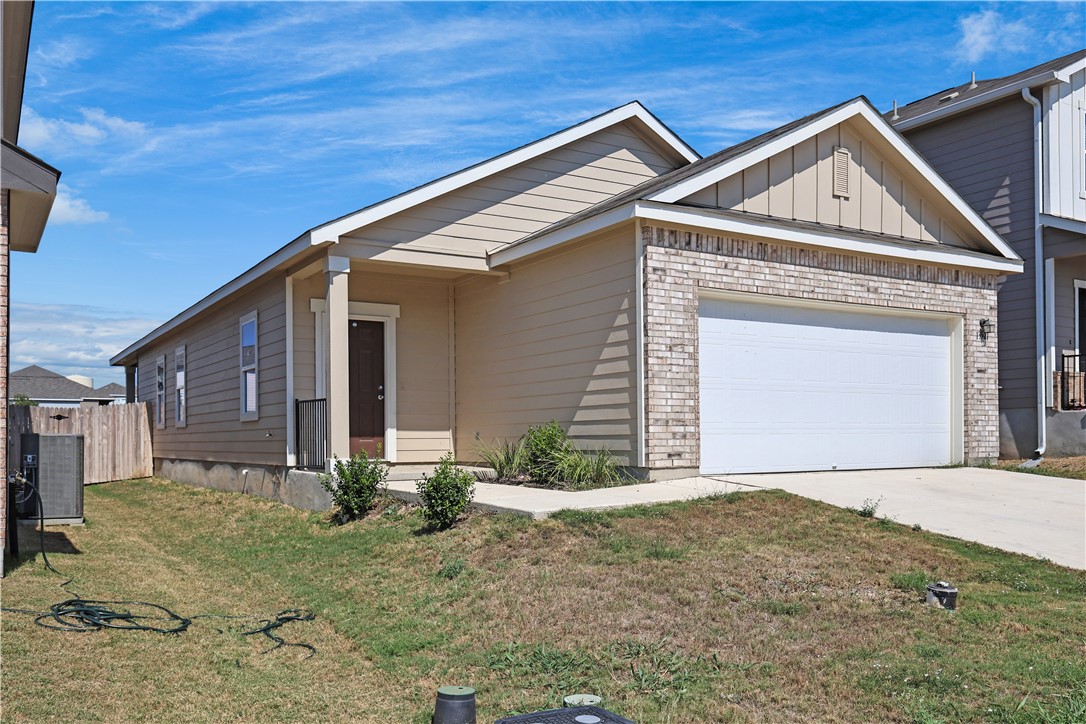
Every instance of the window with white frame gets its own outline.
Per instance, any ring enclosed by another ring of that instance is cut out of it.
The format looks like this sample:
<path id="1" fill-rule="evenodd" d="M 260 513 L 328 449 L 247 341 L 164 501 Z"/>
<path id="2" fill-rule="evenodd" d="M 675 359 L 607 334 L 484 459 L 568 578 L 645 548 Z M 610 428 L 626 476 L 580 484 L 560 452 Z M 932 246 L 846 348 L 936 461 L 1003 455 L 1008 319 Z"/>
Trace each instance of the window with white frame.
<path id="1" fill-rule="evenodd" d="M 183 345 L 177 348 L 175 352 L 175 419 L 177 427 L 185 427 L 187 423 L 186 370 L 186 347 Z"/>
<path id="2" fill-rule="evenodd" d="M 156 361 L 155 392 L 155 403 L 156 427 L 160 429 L 165 428 L 166 422 L 166 364 L 164 356 L 159 356 Z"/>
<path id="3" fill-rule="evenodd" d="M 242 317 L 239 323 L 240 341 L 240 370 L 241 420 L 256 420 L 259 416 L 258 344 L 258 323 L 257 312 L 254 311 Z"/>

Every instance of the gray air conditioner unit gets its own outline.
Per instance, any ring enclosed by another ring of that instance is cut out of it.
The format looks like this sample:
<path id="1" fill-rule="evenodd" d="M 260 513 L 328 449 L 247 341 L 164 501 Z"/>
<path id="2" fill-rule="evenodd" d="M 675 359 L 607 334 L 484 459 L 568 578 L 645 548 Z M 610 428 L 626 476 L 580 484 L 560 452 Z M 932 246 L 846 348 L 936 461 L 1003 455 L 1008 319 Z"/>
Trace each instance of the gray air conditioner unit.
<path id="1" fill-rule="evenodd" d="M 21 458 L 17 463 L 24 477 L 37 488 L 41 501 L 46 524 L 83 524 L 84 448 L 82 435 L 70 435 L 23 433 L 21 437 Z M 37 497 L 28 489 L 19 508 L 19 513 L 22 518 L 37 519 L 39 514 Z"/>

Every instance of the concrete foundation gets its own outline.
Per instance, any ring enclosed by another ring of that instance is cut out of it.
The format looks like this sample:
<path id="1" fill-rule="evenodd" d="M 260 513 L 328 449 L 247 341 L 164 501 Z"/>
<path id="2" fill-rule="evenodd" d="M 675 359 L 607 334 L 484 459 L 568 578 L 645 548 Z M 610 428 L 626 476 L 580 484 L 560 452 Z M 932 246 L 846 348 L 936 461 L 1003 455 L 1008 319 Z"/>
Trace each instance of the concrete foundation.
<path id="1" fill-rule="evenodd" d="M 331 507 L 331 499 L 328 493 L 321 487 L 316 473 L 277 466 L 263 466 L 201 461 L 175 460 L 156 458 L 154 462 L 155 474 L 174 481 L 229 492 L 235 492 L 256 495 L 304 510 L 325 510 Z"/>
<path id="2" fill-rule="evenodd" d="M 1056 457 L 1086 455 L 1086 410 L 1066 411 L 1048 410 L 1046 415 L 1047 435 L 1047 447 L 1045 455 Z M 1036 422 L 1036 408 L 1021 408 L 1000 411 L 1000 458 L 1033 458 L 1037 445 Z"/>

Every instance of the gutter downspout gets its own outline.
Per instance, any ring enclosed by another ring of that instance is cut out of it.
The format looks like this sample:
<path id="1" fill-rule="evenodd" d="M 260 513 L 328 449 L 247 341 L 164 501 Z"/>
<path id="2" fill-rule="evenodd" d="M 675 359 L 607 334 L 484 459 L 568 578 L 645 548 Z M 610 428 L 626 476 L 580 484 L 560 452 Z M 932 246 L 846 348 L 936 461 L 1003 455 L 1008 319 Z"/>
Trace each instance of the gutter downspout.
<path id="1" fill-rule="evenodd" d="M 1035 289 L 1035 336 L 1037 367 L 1037 436 L 1038 442 L 1034 457 L 1041 458 L 1047 449 L 1046 409 L 1047 352 L 1045 346 L 1045 315 L 1043 233 L 1040 216 L 1042 207 L 1043 171 L 1041 119 L 1041 104 L 1031 93 L 1029 88 L 1023 88 L 1021 92 L 1023 99 L 1033 107 L 1034 185 L 1034 267 Z"/>

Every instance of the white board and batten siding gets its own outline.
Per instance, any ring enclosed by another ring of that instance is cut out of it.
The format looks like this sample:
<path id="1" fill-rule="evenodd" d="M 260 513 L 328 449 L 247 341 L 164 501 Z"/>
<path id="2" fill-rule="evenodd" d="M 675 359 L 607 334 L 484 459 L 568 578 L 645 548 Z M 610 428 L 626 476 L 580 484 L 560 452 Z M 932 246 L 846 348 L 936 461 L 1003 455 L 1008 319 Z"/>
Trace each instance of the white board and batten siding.
<path id="1" fill-rule="evenodd" d="M 906 177 L 894 169 L 901 166 L 888 160 L 890 149 L 884 140 L 865 136 L 852 121 L 846 121 L 807 139 L 705 189 L 684 200 L 690 203 L 886 234 L 911 240 L 935 242 L 961 247 L 967 246 L 961 235 L 948 220 L 952 212 L 947 200 L 921 193 L 919 179 Z M 847 167 L 835 173 L 834 152 L 847 149 Z M 846 195 L 834 194 L 843 181 L 847 187 Z"/>
<path id="2" fill-rule="evenodd" d="M 154 419 L 156 363 L 161 355 L 166 363 L 165 427 L 152 430 L 155 458 L 274 465 L 284 465 L 286 461 L 286 365 L 285 286 L 281 278 L 274 278 L 248 289 L 239 297 L 218 305 L 195 321 L 167 334 L 139 353 L 138 366 L 139 400 L 150 402 Z M 258 313 L 258 381 L 259 419 L 244 422 L 240 421 L 240 317 L 254 310 Z M 176 350 L 182 344 L 186 349 L 187 425 L 179 428 L 176 421 L 175 380 Z"/>
<path id="3" fill-rule="evenodd" d="M 1056 83 L 1045 87 L 1043 93 L 1042 139 L 1045 169 L 1043 195 L 1044 213 L 1080 221 L 1086 221 L 1086 68 L 1070 75 L 1069 82 Z"/>
<path id="4" fill-rule="evenodd" d="M 948 464 L 960 460 L 960 406 L 954 400 L 960 398 L 961 367 L 953 321 L 944 317 L 891 314 L 835 305 L 813 305 L 705 297 L 699 304 L 701 471 L 710 474 L 917 467 Z"/>
<path id="5" fill-rule="evenodd" d="M 481 258 L 490 252 L 677 167 L 627 123 L 620 123 L 545 154 L 357 230 L 343 238 L 360 244 L 422 251 L 454 253 Z M 379 252 L 371 258 L 381 259 Z"/>
<path id="6" fill-rule="evenodd" d="M 511 267 L 508 281 L 480 277 L 456 286 L 456 374 L 457 454 L 460 459 L 471 460 L 477 449 L 476 432 L 486 444 L 499 439 L 515 440 L 531 426 L 555 420 L 568 429 L 571 436 L 582 449 L 609 448 L 625 464 L 635 464 L 637 416 L 635 307 L 636 268 L 633 224 Z"/>

